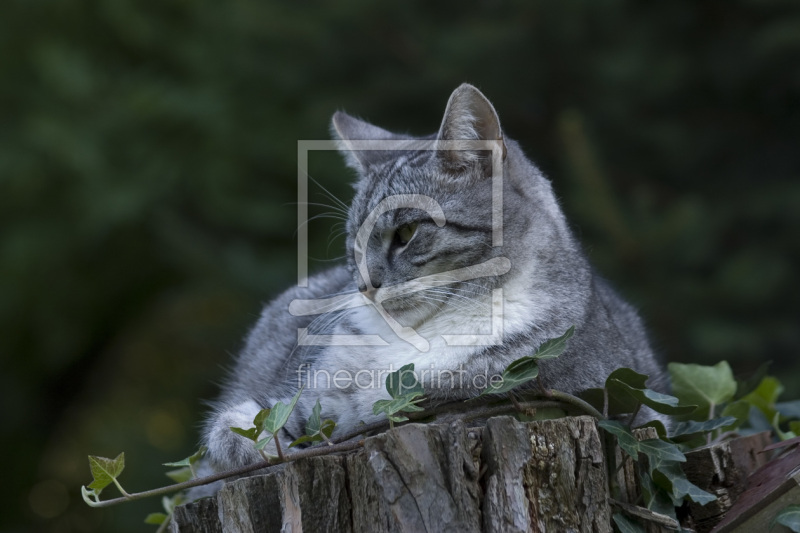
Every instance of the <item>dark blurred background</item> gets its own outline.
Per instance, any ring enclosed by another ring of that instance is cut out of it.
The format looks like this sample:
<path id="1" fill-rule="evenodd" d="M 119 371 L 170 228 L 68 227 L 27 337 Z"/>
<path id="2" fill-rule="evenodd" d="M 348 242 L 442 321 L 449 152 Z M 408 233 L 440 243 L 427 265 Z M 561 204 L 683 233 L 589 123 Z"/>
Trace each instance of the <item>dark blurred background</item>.
<path id="1" fill-rule="evenodd" d="M 800 340 L 797 273 L 800 262 L 800 14 L 796 0 L 603 1 L 376 2 L 345 0 L 334 3 L 176 0 L 4 0 L 0 9 L 0 393 L 2 400 L 1 531 L 147 531 L 142 518 L 161 506 L 157 499 L 106 510 L 90 510 L 80 500 L 79 486 L 91 481 L 86 455 L 127 456 L 123 485 L 134 492 L 168 483 L 161 462 L 178 460 L 195 450 L 202 409 L 263 303 L 296 279 L 297 140 L 327 138 L 330 114 L 341 108 L 390 129 L 426 134 L 437 130 L 448 94 L 464 80 L 477 85 L 495 104 L 504 127 L 552 179 L 568 215 L 595 265 L 640 309 L 665 360 L 704 363 L 726 360 L 743 376 L 768 359 L 786 387 L 784 399 L 800 398 Z M 334 154 L 312 155 L 312 177 L 347 202 L 350 175 Z M 329 239 L 334 220 L 320 219 L 311 233 L 315 269 L 341 254 L 341 239 Z M 309 200 L 333 204 L 317 187 Z"/>

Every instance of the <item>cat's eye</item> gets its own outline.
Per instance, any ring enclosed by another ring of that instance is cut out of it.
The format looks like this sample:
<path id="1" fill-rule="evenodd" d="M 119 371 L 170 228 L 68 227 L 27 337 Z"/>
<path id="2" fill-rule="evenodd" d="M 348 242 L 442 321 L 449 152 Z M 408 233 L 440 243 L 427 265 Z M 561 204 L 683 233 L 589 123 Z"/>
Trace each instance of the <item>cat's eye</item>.
<path id="1" fill-rule="evenodd" d="M 397 241 L 403 246 L 407 244 L 413 237 L 416 231 L 418 224 L 416 223 L 412 223 L 408 224 L 404 224 L 396 229 L 395 234 Z"/>

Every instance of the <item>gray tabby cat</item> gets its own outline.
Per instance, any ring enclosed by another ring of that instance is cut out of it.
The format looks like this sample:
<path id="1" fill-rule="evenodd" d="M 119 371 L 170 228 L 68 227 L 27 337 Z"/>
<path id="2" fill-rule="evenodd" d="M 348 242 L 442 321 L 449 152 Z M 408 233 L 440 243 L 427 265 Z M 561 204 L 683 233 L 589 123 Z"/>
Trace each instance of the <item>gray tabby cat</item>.
<path id="1" fill-rule="evenodd" d="M 304 433 L 304 424 L 318 398 L 322 406 L 322 416 L 337 421 L 337 431 L 377 419 L 371 408 L 375 401 L 388 398 L 383 384 L 387 373 L 413 362 L 429 399 L 437 402 L 474 397 L 513 360 L 533 353 L 543 341 L 562 335 L 573 324 L 577 330 L 562 357 L 542 363 L 541 378 L 545 387 L 573 393 L 602 385 L 608 373 L 624 365 L 651 376 L 650 387 L 664 390 L 666 377 L 653 355 L 638 313 L 593 272 L 571 232 L 548 181 L 514 142 L 504 136 L 494 106 L 474 87 L 464 83 L 451 94 L 438 134 L 421 140 L 394 134 L 339 112 L 333 116 L 332 126 L 348 165 L 358 172 L 355 197 L 348 215 L 347 263 L 311 277 L 307 288 L 293 287 L 267 306 L 253 328 L 206 425 L 203 436 L 212 466 L 221 470 L 260 460 L 252 442 L 230 431 L 231 426 L 248 428 L 259 410 L 290 398 L 304 386 L 298 405 L 280 438 L 284 446 Z M 358 140 L 382 141 L 368 146 Z"/>

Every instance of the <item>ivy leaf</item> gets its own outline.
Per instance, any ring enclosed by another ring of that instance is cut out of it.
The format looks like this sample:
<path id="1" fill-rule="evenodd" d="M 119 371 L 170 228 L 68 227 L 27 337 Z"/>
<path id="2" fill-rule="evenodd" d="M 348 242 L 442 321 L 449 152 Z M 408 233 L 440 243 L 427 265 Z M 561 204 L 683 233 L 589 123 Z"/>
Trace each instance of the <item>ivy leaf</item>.
<path id="1" fill-rule="evenodd" d="M 262 439 L 257 441 L 254 446 L 256 450 L 263 450 L 272 440 L 274 438 L 274 434 L 269 434 L 268 436 Z"/>
<path id="2" fill-rule="evenodd" d="M 699 433 L 703 433 L 715 430 L 724 427 L 729 427 L 738 420 L 732 416 L 725 416 L 701 422 L 695 421 L 687 421 L 678 423 L 672 430 L 670 437 L 672 439 L 679 437 L 687 438 Z"/>
<path id="3" fill-rule="evenodd" d="M 318 399 L 307 422 L 305 429 L 306 435 L 301 436 L 290 444 L 290 448 L 308 442 L 315 442 L 322 441 L 331 436 L 335 427 L 335 421 L 328 419 L 321 421 L 321 406 Z"/>
<path id="4" fill-rule="evenodd" d="M 620 513 L 615 513 L 612 517 L 620 532 L 623 533 L 645 533 L 645 530 L 640 525 L 629 520 L 623 515 Z"/>
<path id="5" fill-rule="evenodd" d="M 617 437 L 617 441 L 621 449 L 622 449 L 635 460 L 638 459 L 639 446 L 639 442 L 632 433 L 629 428 L 618 421 L 612 420 L 601 420 L 596 424 Z"/>
<path id="6" fill-rule="evenodd" d="M 648 376 L 636 372 L 629 368 L 621 368 L 612 372 L 606 380 L 606 388 L 610 396 L 626 407 L 627 412 L 633 412 L 639 404 L 643 404 L 660 413 L 670 415 L 687 414 L 694 410 L 695 406 L 679 406 L 679 401 L 676 397 L 660 393 L 647 388 L 646 381 Z"/>
<path id="7" fill-rule="evenodd" d="M 767 376 L 761 382 L 755 390 L 742 398 L 742 400 L 752 405 L 761 411 L 768 420 L 772 421 L 778 413 L 776 406 L 776 402 L 783 389 L 781 384 L 775 377 Z"/>
<path id="8" fill-rule="evenodd" d="M 191 480 L 193 478 L 194 474 L 191 468 L 187 466 L 187 467 L 169 471 L 165 473 L 169 478 L 178 483 L 180 483 Z"/>
<path id="9" fill-rule="evenodd" d="M 773 519 L 770 524 L 770 531 L 778 524 L 785 526 L 796 533 L 800 533 L 800 505 L 789 505 L 791 506 L 784 507 Z"/>
<path id="10" fill-rule="evenodd" d="M 124 469 L 124 451 L 114 459 L 96 456 L 88 456 L 93 480 L 87 487 L 95 491 L 96 495 L 99 495 L 103 489 L 113 482 L 115 482 L 117 477 L 121 474 Z"/>
<path id="11" fill-rule="evenodd" d="M 609 395 L 608 398 L 608 415 L 612 416 L 632 413 L 636 406 L 627 396 L 621 401 L 614 397 Z M 591 388 L 585 390 L 580 393 L 580 397 L 601 412 L 603 412 L 604 406 L 604 388 Z"/>
<path id="12" fill-rule="evenodd" d="M 697 407 L 691 415 L 691 419 L 702 420 L 709 419 L 709 411 L 716 406 L 732 400 L 737 386 L 730 367 L 725 360 L 713 366 L 708 366 L 693 364 L 670 363 L 668 367 L 672 382 L 674 394 L 679 398 L 682 405 L 696 405 Z"/>
<path id="13" fill-rule="evenodd" d="M 157 512 L 159 513 L 151 513 L 146 517 L 144 523 L 154 525 L 159 525 L 164 523 L 168 518 L 168 514 Z"/>
<path id="14" fill-rule="evenodd" d="M 423 394 L 423 387 L 419 382 L 414 372 L 414 364 L 412 363 L 403 366 L 398 370 L 389 374 L 385 381 L 385 386 L 387 390 L 392 398 L 397 398 L 406 394 L 418 392 L 420 395 Z"/>
<path id="15" fill-rule="evenodd" d="M 265 424 L 266 420 L 269 416 L 271 412 L 271 408 L 266 408 L 259 411 L 254 418 L 253 423 L 255 429 L 257 429 L 256 436 L 258 435 L 266 429 Z"/>
<path id="16" fill-rule="evenodd" d="M 162 505 L 168 515 L 172 515 L 176 507 L 184 502 L 184 498 L 183 493 L 179 492 L 172 497 L 164 496 L 162 499 Z"/>
<path id="17" fill-rule="evenodd" d="M 319 433 L 312 435 L 303 435 L 291 443 L 290 448 L 307 442 L 320 442 L 325 440 L 322 435 L 329 439 L 335 427 L 335 422 L 327 418 L 322 424 L 321 428 Z"/>
<path id="18" fill-rule="evenodd" d="M 650 510 L 668 516 L 677 521 L 675 508 L 670 497 L 666 494 L 664 490 L 654 484 L 653 480 L 647 472 L 641 471 L 639 476 L 640 482 L 640 486 L 645 507 Z"/>
<path id="19" fill-rule="evenodd" d="M 237 434 L 255 442 L 260 432 L 257 428 L 253 427 L 254 428 L 245 429 L 237 427 L 230 427 L 230 430 Z"/>
<path id="20" fill-rule="evenodd" d="M 311 436 L 319 433 L 321 428 L 321 405 L 318 398 L 312 410 L 312 412 L 306 424 L 305 429 L 306 435 Z"/>
<path id="21" fill-rule="evenodd" d="M 571 326 L 564 334 L 557 338 L 548 340 L 541 345 L 532 357 L 537 360 L 545 360 L 559 357 L 565 351 L 567 342 L 574 335 L 575 326 Z"/>
<path id="22" fill-rule="evenodd" d="M 186 458 L 176 462 L 164 463 L 163 466 L 178 467 L 189 467 L 193 465 L 204 456 L 207 451 L 207 446 L 201 446 L 195 453 Z"/>
<path id="23" fill-rule="evenodd" d="M 489 394 L 499 394 L 507 392 L 538 377 L 539 370 L 537 361 L 528 355 L 512 362 L 503 372 L 500 381 L 496 383 L 490 382 L 486 388 L 477 397 Z"/>
<path id="24" fill-rule="evenodd" d="M 538 361 L 557 358 L 564 352 L 568 340 L 573 336 L 575 327 L 571 326 L 564 334 L 557 338 L 545 341 L 532 356 L 525 356 L 514 361 L 508 365 L 501 375 L 501 380 L 497 383 L 490 382 L 486 388 L 477 397 L 489 394 L 499 394 L 507 392 L 538 377 L 539 372 Z"/>
<path id="25" fill-rule="evenodd" d="M 673 502 L 679 505 L 682 500 L 687 498 L 700 505 L 704 505 L 717 499 L 717 497 L 699 488 L 688 480 L 678 462 L 666 461 L 661 461 L 658 465 L 652 472 L 652 477 L 654 482 L 668 491 L 673 499 Z"/>
<path id="26" fill-rule="evenodd" d="M 264 429 L 273 435 L 279 431 L 287 422 L 301 394 L 303 389 L 301 388 L 292 399 L 288 405 L 284 404 L 280 401 L 275 403 L 266 417 L 263 422 Z"/>
<path id="27" fill-rule="evenodd" d="M 748 421 L 750 414 L 751 405 L 746 401 L 742 400 L 739 400 L 728 403 L 722 411 L 722 417 L 732 417 L 736 420 L 729 425 L 722 427 L 723 431 L 731 431 L 737 428 L 744 423 Z"/>
<path id="28" fill-rule="evenodd" d="M 657 439 L 649 439 L 638 442 L 639 451 L 647 455 L 650 462 L 685 462 L 686 458 L 676 445 Z"/>
<path id="29" fill-rule="evenodd" d="M 420 392 L 414 392 L 389 400 L 378 400 L 373 405 L 373 414 L 377 415 L 383 413 L 390 417 L 399 412 L 416 412 L 424 410 L 415 404 L 422 400 Z M 408 418 L 401 420 L 394 421 L 404 421 Z"/>

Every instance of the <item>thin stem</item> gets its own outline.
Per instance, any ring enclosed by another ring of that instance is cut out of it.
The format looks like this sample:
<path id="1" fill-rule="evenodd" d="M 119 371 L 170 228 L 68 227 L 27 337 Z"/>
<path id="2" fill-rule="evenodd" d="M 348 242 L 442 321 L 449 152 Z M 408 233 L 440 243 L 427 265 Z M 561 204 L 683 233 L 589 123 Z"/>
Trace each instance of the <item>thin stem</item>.
<path id="1" fill-rule="evenodd" d="M 570 394 L 551 389 L 548 391 L 549 397 L 572 406 L 600 420 L 606 419 L 606 417 L 587 402 L 577 397 Z"/>
<path id="2" fill-rule="evenodd" d="M 126 498 L 130 498 L 130 494 L 126 492 L 116 478 L 115 476 L 112 480 L 122 495 Z"/>
<path id="3" fill-rule="evenodd" d="M 99 508 L 112 506 L 129 501 L 133 501 L 155 496 L 159 496 L 215 482 L 226 478 L 239 476 L 271 466 L 280 462 L 265 461 L 255 463 L 209 476 L 142 492 L 128 494 L 128 496 L 93 503 L 89 506 Z M 305 449 L 292 454 L 287 457 L 285 462 L 291 462 L 299 459 L 334 453 L 351 451 L 363 446 L 364 440 L 336 444 L 332 447 L 322 446 Z"/>
<path id="4" fill-rule="evenodd" d="M 285 460 L 281 447 L 278 436 L 279 435 L 275 434 L 273 440 L 274 440 L 278 456 L 281 462 L 284 462 Z"/>
<path id="5" fill-rule="evenodd" d="M 172 519 L 172 514 L 170 514 L 160 525 L 158 529 L 157 528 L 156 533 L 163 533 L 167 531 L 167 527 L 168 527 Z"/>

